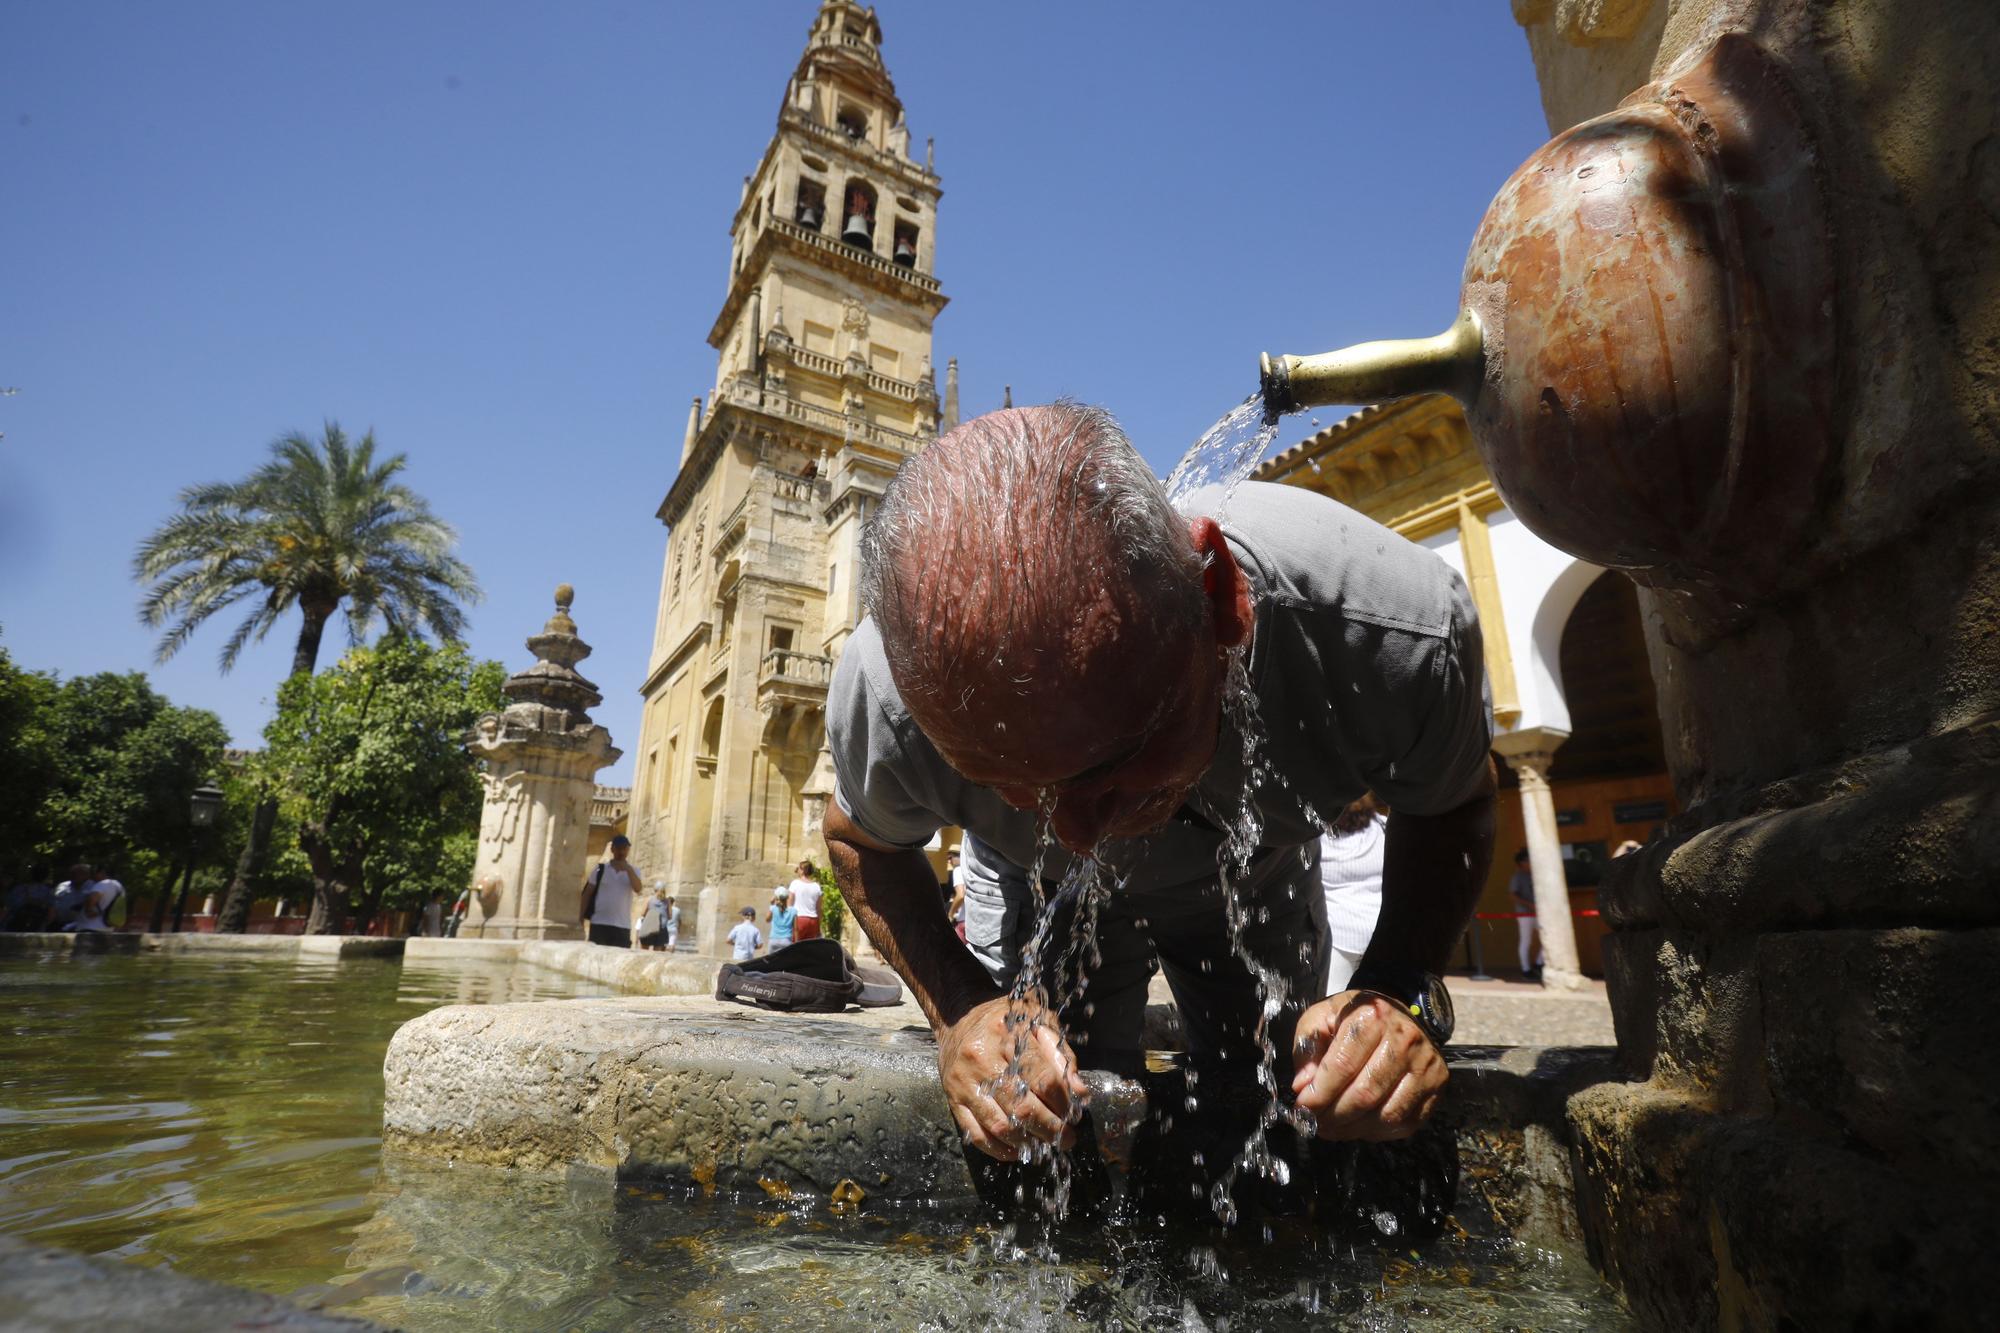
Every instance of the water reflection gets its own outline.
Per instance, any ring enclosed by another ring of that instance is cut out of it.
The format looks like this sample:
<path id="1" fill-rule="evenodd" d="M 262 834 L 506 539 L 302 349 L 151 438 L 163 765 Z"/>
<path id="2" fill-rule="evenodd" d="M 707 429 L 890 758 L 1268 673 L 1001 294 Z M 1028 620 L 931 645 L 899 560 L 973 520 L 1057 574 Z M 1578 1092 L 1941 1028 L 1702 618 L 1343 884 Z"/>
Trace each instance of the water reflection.
<path id="1" fill-rule="evenodd" d="M 353 1231 L 373 1213 L 369 1197 L 379 1161 L 383 1051 L 397 1025 L 438 1004 L 607 994 L 607 988 L 535 969 L 494 965 L 440 968 L 382 960 L 204 959 L 89 955 L 0 960 L 0 1232 L 279 1293 L 344 1272 Z"/>
<path id="2" fill-rule="evenodd" d="M 383 1158 L 379 1144 L 382 1056 L 394 1027 L 427 1007 L 448 1002 L 551 999 L 607 993 L 602 987 L 535 970 L 499 967 L 90 956 L 0 962 L 0 1232 L 262 1290 L 402 1328 L 1047 1329 L 1417 1327 L 1609 1328 L 1624 1320 L 1593 1275 L 1518 1245 L 1478 1215 L 1412 1262 L 1407 1250 L 1347 1246 L 1302 1223 L 1240 1228 L 1234 1236 L 1127 1214 L 1106 1225 L 1026 1236 L 965 1211 L 834 1209 L 825 1200 L 729 1197 L 589 1173 L 538 1175 Z"/>

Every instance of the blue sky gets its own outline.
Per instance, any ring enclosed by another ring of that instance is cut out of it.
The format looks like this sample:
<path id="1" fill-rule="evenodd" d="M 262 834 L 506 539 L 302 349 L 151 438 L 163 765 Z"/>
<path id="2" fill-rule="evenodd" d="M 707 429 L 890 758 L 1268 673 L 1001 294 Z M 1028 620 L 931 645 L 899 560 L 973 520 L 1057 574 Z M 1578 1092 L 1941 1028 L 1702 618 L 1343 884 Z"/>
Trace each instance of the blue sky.
<path id="1" fill-rule="evenodd" d="M 724 294 L 730 212 L 770 133 L 816 0 L 638 4 L 108 3 L 10 4 L 0 23 L 0 387 L 0 548 L 0 639 L 22 664 L 71 674 L 144 668 L 175 701 L 214 709 L 242 745 L 256 744 L 292 648 L 290 623 L 219 677 L 220 622 L 159 668 L 137 614 L 129 557 L 185 485 L 247 474 L 276 435 L 333 419 L 411 457 L 407 479 L 456 527 L 488 596 L 472 613 L 471 647 L 518 670 L 556 582 L 572 581 L 607 724 L 629 756 L 603 778 L 629 775 L 666 533 L 652 514 L 673 477 L 689 399 L 711 386 L 715 353 L 702 341 Z M 1068 395 L 1111 407 L 1158 470 L 1253 388 L 1259 350 L 1316 351 L 1363 338 L 1434 333 L 1451 320 L 1465 245 L 1498 184 L 1546 137 L 1525 40 L 1502 0 L 1331 1 L 1251 5 L 880 2 L 885 51 L 917 143 L 934 136 L 945 193 L 938 218 L 938 273 L 953 302 L 937 323 L 936 359 L 959 358 L 965 413 Z"/>

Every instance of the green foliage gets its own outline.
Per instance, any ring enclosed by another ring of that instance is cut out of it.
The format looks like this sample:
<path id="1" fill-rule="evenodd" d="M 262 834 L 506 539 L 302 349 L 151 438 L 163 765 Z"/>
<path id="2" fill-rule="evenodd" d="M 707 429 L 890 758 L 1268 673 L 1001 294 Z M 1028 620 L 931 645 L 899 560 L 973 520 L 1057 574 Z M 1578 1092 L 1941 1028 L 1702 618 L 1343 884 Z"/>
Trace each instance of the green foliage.
<path id="1" fill-rule="evenodd" d="M 476 766 L 464 748 L 464 735 L 478 715 L 501 707 L 504 671 L 497 662 L 474 662 L 460 645 L 435 646 L 393 634 L 375 648 L 354 648 L 335 666 L 314 676 L 294 676 L 281 688 L 277 715 L 266 730 L 267 749 L 260 761 L 282 795 L 281 813 L 295 821 L 321 897 L 333 912 L 345 910 L 344 894 L 365 889 L 362 910 L 418 904 L 435 891 L 453 896 L 469 877 L 482 801 Z"/>
<path id="2" fill-rule="evenodd" d="M 9 851 L 59 863 L 80 860 L 111 865 L 130 887 L 163 885 L 189 842 L 189 795 L 215 772 L 228 736 L 218 717 L 204 710 L 176 707 L 156 692 L 141 673 L 104 673 L 58 682 L 51 674 L 23 671 L 0 649 L 0 820 L 0 843 Z"/>
<path id="3" fill-rule="evenodd" d="M 39 844 L 38 815 L 45 796 L 54 785 L 57 766 L 49 729 L 58 683 L 50 674 L 18 668 L 4 646 L 0 646 L 0 846 L 10 854 L 28 855 Z"/>
<path id="4" fill-rule="evenodd" d="M 265 860 L 256 878 L 254 898 L 280 900 L 292 905 L 304 905 L 312 895 L 311 865 L 299 845 L 296 807 L 288 811 L 281 803 Z M 228 769 L 221 783 L 226 798 L 217 837 L 218 849 L 212 861 L 218 866 L 233 867 L 242 853 L 257 808 L 270 777 L 264 756 L 259 752 L 242 765 Z M 218 896 L 226 891 L 229 875 L 221 874 L 219 884 L 205 887 L 201 870 L 196 872 L 197 893 L 215 892 Z"/>
<path id="5" fill-rule="evenodd" d="M 826 936 L 840 940 L 847 912 L 833 872 L 829 866 L 815 865 L 814 874 L 823 891 L 820 907 L 821 930 Z"/>
<path id="6" fill-rule="evenodd" d="M 243 603 L 249 610 L 220 650 L 220 669 L 228 672 L 247 643 L 261 639 L 296 605 L 305 616 L 294 672 L 313 670 L 321 626 L 344 604 L 351 642 L 358 644 L 379 619 L 395 634 L 410 634 L 425 626 L 441 640 L 455 640 L 463 634 L 464 618 L 458 602 L 475 602 L 480 594 L 471 570 L 450 553 L 457 536 L 416 493 L 394 480 L 406 464 L 401 453 L 377 465 L 372 431 L 353 445 L 337 425 L 328 422 L 319 441 L 292 432 L 271 444 L 271 460 L 244 480 L 188 487 L 180 495 L 181 511 L 142 542 L 134 562 L 135 578 L 149 585 L 140 609 L 146 625 L 168 627 L 156 650 L 161 662 L 173 656 L 210 617 Z"/>

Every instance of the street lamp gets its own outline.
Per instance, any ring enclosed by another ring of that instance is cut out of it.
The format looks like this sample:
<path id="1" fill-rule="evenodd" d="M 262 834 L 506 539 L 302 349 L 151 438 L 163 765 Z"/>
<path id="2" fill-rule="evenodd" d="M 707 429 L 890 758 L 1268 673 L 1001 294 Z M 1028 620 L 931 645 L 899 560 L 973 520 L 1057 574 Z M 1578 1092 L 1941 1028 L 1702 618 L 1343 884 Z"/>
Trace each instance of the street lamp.
<path id="1" fill-rule="evenodd" d="M 190 839 L 181 886 L 175 902 L 173 929 L 175 933 L 181 932 L 184 906 L 189 891 L 198 842 L 202 831 L 215 825 L 224 804 L 224 793 L 216 787 L 204 784 L 191 794 L 189 810 L 190 818 Z"/>
<path id="2" fill-rule="evenodd" d="M 190 817 L 192 826 L 197 829 L 204 829 L 214 826 L 224 803 L 224 793 L 214 786 L 204 785 L 193 792 L 190 799 Z"/>

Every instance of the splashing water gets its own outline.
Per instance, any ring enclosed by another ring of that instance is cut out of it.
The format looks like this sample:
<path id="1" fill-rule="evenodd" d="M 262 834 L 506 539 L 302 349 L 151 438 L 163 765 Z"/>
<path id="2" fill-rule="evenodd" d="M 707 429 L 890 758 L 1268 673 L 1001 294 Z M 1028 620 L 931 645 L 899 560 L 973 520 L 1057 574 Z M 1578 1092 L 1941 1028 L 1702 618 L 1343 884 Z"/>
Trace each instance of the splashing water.
<path id="1" fill-rule="evenodd" d="M 1268 921 L 1269 906 L 1255 902 L 1244 888 L 1260 848 L 1263 821 L 1256 796 L 1268 783 L 1289 790 L 1290 782 L 1263 758 L 1264 727 L 1248 677 L 1246 651 L 1231 651 L 1223 705 L 1241 740 L 1245 783 L 1235 812 L 1224 811 L 1224 839 L 1217 856 L 1231 950 L 1256 982 L 1260 1008 L 1252 1033 L 1258 1082 L 1266 1101 L 1258 1122 L 1213 1189 L 1209 1201 L 1223 1223 L 1235 1222 L 1234 1185 L 1244 1170 L 1284 1185 L 1290 1167 L 1268 1147 L 1269 1130 L 1283 1121 L 1309 1139 L 1314 1133 L 1313 1116 L 1280 1100 L 1281 1075 L 1270 1026 L 1292 999 L 1290 983 L 1278 959 L 1257 959 L 1249 945 L 1250 926 Z M 1010 1060 L 1004 1072 L 985 1089 L 1005 1106 L 1028 1091 L 1025 1070 L 1038 1029 L 1048 1025 L 1061 1037 L 1057 1016 L 1084 1006 L 1090 972 L 1102 963 L 1096 931 L 1102 908 L 1119 885 L 1095 856 L 1074 857 L 1053 895 L 1044 892 L 1042 871 L 1050 844 L 1055 792 L 1039 792 L 1035 864 L 1027 872 L 1037 921 L 1009 998 Z M 1166 478 L 1168 499 L 1178 507 L 1197 491 L 1219 486 L 1223 493 L 1212 509 L 1221 514 L 1235 488 L 1251 474 L 1276 437 L 1278 421 L 1266 418 L 1263 395 L 1254 393 L 1216 422 L 1186 452 Z M 1074 1173 L 1068 1154 L 1056 1145 L 1036 1142 L 1020 1150 L 1021 1163 L 1048 1162 L 1047 1184 L 1038 1187 L 1036 1205 L 1047 1220 L 1061 1220 L 1067 1212 Z M 1073 903 L 1068 932 L 1052 970 L 1043 965 L 1058 918 Z M 1072 1102 L 1068 1123 L 1075 1125 L 1085 1113 L 1081 1103 Z"/>
<path id="2" fill-rule="evenodd" d="M 1265 419 L 1262 394 L 1253 394 L 1215 423 L 1185 453 L 1167 477 L 1166 488 L 1170 502 L 1178 507 L 1188 495 L 1207 486 L 1221 486 L 1225 498 L 1253 471 L 1276 436 L 1279 422 Z"/>
<path id="3" fill-rule="evenodd" d="M 1258 1121 L 1211 1191 L 1211 1204 L 1218 1219 L 1228 1226 L 1238 1218 L 1233 1196 L 1237 1177 L 1246 1170 L 1283 1186 L 1289 1180 L 1289 1166 L 1269 1149 L 1269 1131 L 1282 1121 L 1307 1140 L 1316 1134 L 1313 1114 L 1281 1100 L 1278 1092 L 1283 1081 L 1270 1026 L 1292 1000 L 1290 981 L 1274 960 L 1259 959 L 1249 945 L 1248 926 L 1268 919 L 1268 907 L 1255 903 L 1244 887 L 1261 844 L 1263 820 L 1256 796 L 1271 782 L 1290 790 L 1289 780 L 1262 753 L 1264 726 L 1248 674 L 1246 649 L 1239 647 L 1230 651 L 1222 704 L 1240 739 L 1245 777 L 1238 809 L 1223 822 L 1224 840 L 1216 853 L 1232 952 L 1256 981 L 1260 1007 L 1252 1036 L 1258 1059 L 1257 1082 L 1266 1099 Z M 1305 814 L 1312 823 L 1321 822 L 1308 805 Z"/>

